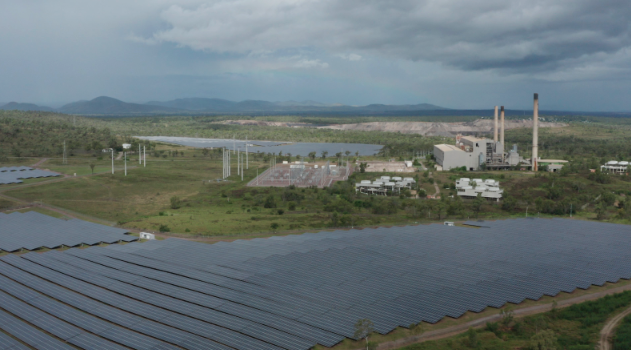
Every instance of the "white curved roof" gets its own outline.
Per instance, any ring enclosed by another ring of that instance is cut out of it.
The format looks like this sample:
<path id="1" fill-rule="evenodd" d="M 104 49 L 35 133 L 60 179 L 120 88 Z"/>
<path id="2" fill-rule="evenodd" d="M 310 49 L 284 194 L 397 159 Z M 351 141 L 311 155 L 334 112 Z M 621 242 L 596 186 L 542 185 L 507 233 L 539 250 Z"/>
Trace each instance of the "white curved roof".
<path id="1" fill-rule="evenodd" d="M 625 161 L 620 161 L 618 164 L 622 166 L 625 166 L 629 164 L 629 162 Z"/>
<path id="2" fill-rule="evenodd" d="M 617 165 L 618 163 L 618 162 L 613 160 L 611 161 L 610 161 L 606 164 L 611 165 Z"/>

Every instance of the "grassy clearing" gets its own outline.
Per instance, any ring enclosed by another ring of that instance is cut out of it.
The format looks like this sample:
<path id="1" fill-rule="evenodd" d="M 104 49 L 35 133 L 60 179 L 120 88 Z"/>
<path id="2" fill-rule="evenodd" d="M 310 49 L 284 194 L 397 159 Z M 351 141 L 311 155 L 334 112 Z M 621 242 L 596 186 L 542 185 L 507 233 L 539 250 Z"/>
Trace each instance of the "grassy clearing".
<path id="1" fill-rule="evenodd" d="M 602 286 L 592 286 L 586 290 L 578 289 L 571 293 L 566 293 L 562 292 L 555 297 L 545 296 L 539 300 L 535 301 L 528 299 L 518 305 L 508 304 L 504 307 L 500 309 L 490 307 L 479 313 L 467 312 L 461 317 L 457 319 L 446 317 L 435 324 L 431 324 L 423 323 L 420 328 L 416 327 L 411 329 L 400 327 L 386 335 L 374 334 L 370 337 L 370 340 L 378 343 L 388 342 L 421 334 L 427 332 L 439 330 L 460 325 L 486 317 L 496 315 L 502 310 L 516 310 L 539 305 L 552 305 L 553 301 L 559 302 L 574 298 L 605 291 L 623 286 L 631 285 L 631 281 L 627 280 L 621 280 L 616 283 L 607 283 Z M 344 341 L 331 349 L 338 350 L 353 350 L 361 348 L 363 344 L 346 338 Z M 315 350 L 323 350 L 328 348 L 320 346 L 316 346 Z M 451 349 L 448 347 L 428 348 L 427 349 Z M 436 342 L 445 342 L 448 338 Z M 434 343 L 432 342 L 421 343 L 423 344 Z M 514 349 L 510 347 L 505 349 Z M 461 337 L 460 335 L 453 338 Z"/>
<path id="2" fill-rule="evenodd" d="M 243 183 L 238 175 L 234 175 L 227 181 L 214 181 L 221 177 L 221 160 L 203 158 L 200 151 L 183 148 L 186 152 L 186 157 L 166 158 L 149 157 L 147 168 L 141 167 L 130 169 L 126 178 L 120 170 L 113 175 L 108 173 L 94 176 L 71 178 L 60 182 L 10 190 L 6 194 L 29 201 L 39 201 L 80 213 L 116 222 L 128 227 L 151 231 L 164 231 L 166 227 L 170 232 L 214 236 L 250 234 L 255 233 L 267 234 L 280 231 L 300 231 L 327 228 L 331 225 L 331 212 L 324 211 L 322 201 L 327 203 L 334 202 L 338 196 L 322 190 L 296 189 L 288 193 L 284 188 L 248 188 L 244 185 L 256 176 L 258 167 L 261 173 L 268 162 L 251 160 L 250 169 L 246 170 Z M 349 224 L 377 225 L 410 222 L 404 212 L 397 215 L 373 215 L 366 208 L 353 211 L 353 217 Z M 50 168 L 59 169 L 65 166 L 65 172 L 73 172 L 81 167 L 89 171 L 88 160 L 70 158 L 67 166 L 56 165 L 57 160 L 51 161 Z M 180 201 L 178 208 L 172 208 L 171 197 L 178 197 Z M 266 201 L 269 196 L 274 197 L 275 205 L 266 208 Z M 275 222 L 278 228 L 271 228 Z"/>
<path id="3" fill-rule="evenodd" d="M 17 202 L 2 198 L 0 198 L 0 210 L 5 210 L 19 205 L 19 203 Z"/>

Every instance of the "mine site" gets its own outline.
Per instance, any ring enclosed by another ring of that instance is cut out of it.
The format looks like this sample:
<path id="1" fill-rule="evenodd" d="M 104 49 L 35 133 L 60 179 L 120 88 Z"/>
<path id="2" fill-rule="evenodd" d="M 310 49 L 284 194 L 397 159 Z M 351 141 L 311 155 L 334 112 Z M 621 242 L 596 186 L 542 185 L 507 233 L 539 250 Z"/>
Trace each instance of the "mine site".
<path id="1" fill-rule="evenodd" d="M 493 120 L 489 119 L 479 119 L 469 122 L 377 122 L 321 125 L 273 121 L 251 120 L 233 120 L 223 121 L 219 123 L 230 125 L 263 126 L 267 126 L 297 128 L 311 128 L 341 130 L 366 131 L 376 131 L 391 132 L 409 134 L 417 134 L 425 136 L 437 136 L 454 137 L 459 134 L 464 135 L 476 135 L 489 134 L 493 132 Z M 506 126 L 506 130 L 522 128 L 533 128 L 533 123 L 532 119 L 510 119 L 505 122 Z M 542 121 L 538 124 L 540 128 L 559 128 L 567 126 L 567 123 L 551 122 Z"/>

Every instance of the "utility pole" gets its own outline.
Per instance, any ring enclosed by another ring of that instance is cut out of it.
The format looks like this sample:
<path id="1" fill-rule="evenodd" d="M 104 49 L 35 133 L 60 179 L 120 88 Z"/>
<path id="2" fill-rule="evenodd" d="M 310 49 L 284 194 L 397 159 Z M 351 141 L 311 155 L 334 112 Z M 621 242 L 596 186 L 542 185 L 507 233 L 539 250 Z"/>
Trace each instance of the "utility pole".
<path id="1" fill-rule="evenodd" d="M 62 164 L 67 164 L 66 153 L 66 142 L 64 139 L 63 148 L 63 153 L 62 160 Z"/>
<path id="2" fill-rule="evenodd" d="M 143 145 L 143 153 L 144 167 L 146 167 L 146 145 Z"/>
<path id="3" fill-rule="evenodd" d="M 246 169 L 249 169 L 249 165 L 248 150 L 248 139 L 246 135 Z"/>
<path id="4" fill-rule="evenodd" d="M 244 161 L 243 160 L 243 156 L 240 157 L 241 170 L 240 168 L 241 176 L 241 181 L 243 181 L 244 177 L 244 172 L 243 165 Z"/>
<path id="5" fill-rule="evenodd" d="M 139 149 L 138 153 L 139 159 L 139 164 L 142 164 L 141 154 L 142 156 L 141 150 L 141 146 L 139 143 Z"/>
<path id="6" fill-rule="evenodd" d="M 240 160 L 241 156 L 240 151 L 237 151 L 237 175 L 241 174 L 240 173 Z"/>
<path id="7" fill-rule="evenodd" d="M 123 156 L 124 158 L 124 168 L 125 176 L 127 176 L 127 172 L 126 161 L 127 160 L 126 157 L 126 151 L 125 151 Z"/>
<path id="8" fill-rule="evenodd" d="M 109 149 L 111 150 L 112 166 L 112 174 L 114 174 L 114 150 L 113 148 Z"/>

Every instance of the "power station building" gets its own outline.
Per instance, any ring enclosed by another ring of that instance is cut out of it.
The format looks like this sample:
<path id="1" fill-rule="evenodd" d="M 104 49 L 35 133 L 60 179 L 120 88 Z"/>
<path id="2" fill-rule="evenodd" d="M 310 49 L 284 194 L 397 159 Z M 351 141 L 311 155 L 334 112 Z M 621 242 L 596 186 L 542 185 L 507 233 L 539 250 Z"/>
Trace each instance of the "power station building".
<path id="1" fill-rule="evenodd" d="M 501 108 L 501 118 L 498 126 L 498 106 L 495 107 L 494 120 L 494 136 L 493 140 L 485 138 L 479 138 L 471 136 L 456 136 L 456 145 L 443 144 L 435 145 L 433 153 L 438 166 L 438 170 L 447 171 L 456 168 L 466 167 L 467 171 L 475 171 L 483 168 L 499 170 L 522 164 L 527 167 L 531 167 L 536 171 L 538 167 L 538 95 L 535 93 L 534 100 L 533 125 L 533 158 L 527 160 L 520 156 L 515 145 L 511 149 L 507 151 L 505 145 L 505 113 L 503 105 Z"/>

